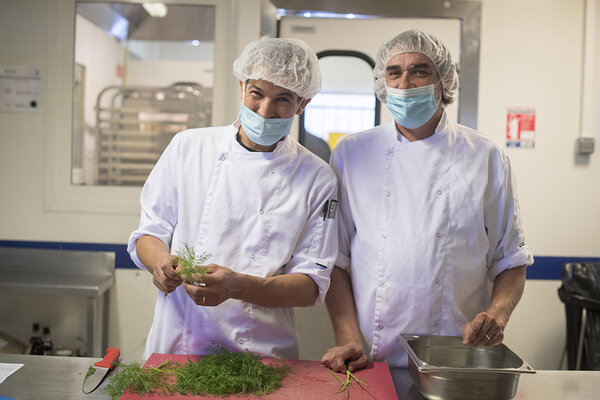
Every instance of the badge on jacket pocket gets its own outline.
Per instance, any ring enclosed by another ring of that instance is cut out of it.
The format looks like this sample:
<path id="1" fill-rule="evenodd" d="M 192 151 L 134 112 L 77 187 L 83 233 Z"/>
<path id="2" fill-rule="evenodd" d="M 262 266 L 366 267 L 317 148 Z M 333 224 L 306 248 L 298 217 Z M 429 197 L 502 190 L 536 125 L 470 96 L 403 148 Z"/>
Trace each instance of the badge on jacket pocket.
<path id="1" fill-rule="evenodd" d="M 324 208 L 324 212 L 323 219 L 335 219 L 335 217 L 337 210 L 338 201 L 336 200 L 331 199 L 326 202 Z"/>

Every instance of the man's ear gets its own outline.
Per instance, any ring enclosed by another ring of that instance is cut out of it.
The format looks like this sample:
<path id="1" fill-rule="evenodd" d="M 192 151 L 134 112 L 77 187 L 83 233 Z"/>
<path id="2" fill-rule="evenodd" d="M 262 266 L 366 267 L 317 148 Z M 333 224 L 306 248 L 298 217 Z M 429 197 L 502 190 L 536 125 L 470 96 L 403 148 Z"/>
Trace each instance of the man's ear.
<path id="1" fill-rule="evenodd" d="M 239 81 L 240 91 L 240 98 L 243 99 L 244 91 L 244 83 L 241 81 Z"/>
<path id="2" fill-rule="evenodd" d="M 307 105 L 307 104 L 313 99 L 310 98 L 302 100 L 298 109 L 296 112 L 296 115 L 301 115 L 304 110 L 304 109 Z"/>

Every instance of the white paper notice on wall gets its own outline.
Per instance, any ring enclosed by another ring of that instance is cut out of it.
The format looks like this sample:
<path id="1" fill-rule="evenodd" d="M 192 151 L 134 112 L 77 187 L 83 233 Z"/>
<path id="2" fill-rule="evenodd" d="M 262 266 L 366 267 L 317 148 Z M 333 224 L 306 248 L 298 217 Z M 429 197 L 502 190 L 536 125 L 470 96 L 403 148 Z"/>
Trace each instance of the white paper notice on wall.
<path id="1" fill-rule="evenodd" d="M 506 133 L 507 147 L 535 148 L 536 135 L 535 128 L 535 123 L 536 115 L 535 108 L 529 107 L 508 108 L 507 113 L 507 120 Z"/>
<path id="2" fill-rule="evenodd" d="M 0 112 L 37 112 L 40 108 L 41 76 L 40 69 L 32 66 L 0 66 Z"/>

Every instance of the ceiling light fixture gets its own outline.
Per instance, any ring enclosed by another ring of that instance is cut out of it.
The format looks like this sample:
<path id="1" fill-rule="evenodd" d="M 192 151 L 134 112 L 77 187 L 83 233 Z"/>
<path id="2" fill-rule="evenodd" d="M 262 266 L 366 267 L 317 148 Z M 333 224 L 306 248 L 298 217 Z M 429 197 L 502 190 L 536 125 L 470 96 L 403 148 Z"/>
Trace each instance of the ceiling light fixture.
<path id="1" fill-rule="evenodd" d="M 142 5 L 144 9 L 148 12 L 149 15 L 153 17 L 162 18 L 166 16 L 168 11 L 166 5 L 162 3 L 143 3 Z"/>

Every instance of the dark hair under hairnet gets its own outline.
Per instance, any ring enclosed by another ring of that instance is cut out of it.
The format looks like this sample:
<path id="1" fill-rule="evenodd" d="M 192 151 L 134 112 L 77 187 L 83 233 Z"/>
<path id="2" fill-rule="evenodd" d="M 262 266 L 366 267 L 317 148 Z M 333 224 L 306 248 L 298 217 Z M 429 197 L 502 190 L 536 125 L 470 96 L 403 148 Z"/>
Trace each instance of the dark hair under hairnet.
<path id="1" fill-rule="evenodd" d="M 375 79 L 375 91 L 377 96 L 381 102 L 385 103 L 386 99 L 385 80 L 385 74 L 386 66 L 390 59 L 396 55 L 409 52 L 416 52 L 424 54 L 431 60 L 437 71 L 441 81 L 442 87 L 442 103 L 449 104 L 455 100 L 458 94 L 459 82 L 456 66 L 447 47 L 436 37 L 416 29 L 412 29 L 401 33 L 395 37 L 383 43 L 379 49 L 377 54 L 375 67 L 373 72 Z"/>

